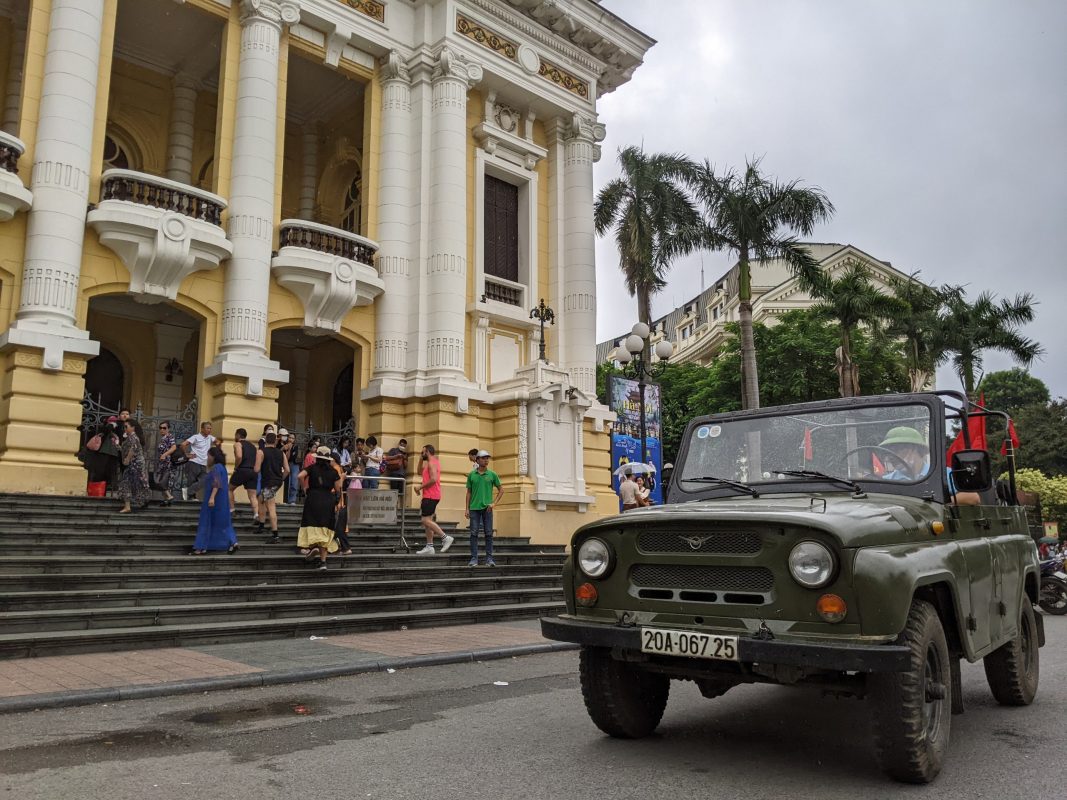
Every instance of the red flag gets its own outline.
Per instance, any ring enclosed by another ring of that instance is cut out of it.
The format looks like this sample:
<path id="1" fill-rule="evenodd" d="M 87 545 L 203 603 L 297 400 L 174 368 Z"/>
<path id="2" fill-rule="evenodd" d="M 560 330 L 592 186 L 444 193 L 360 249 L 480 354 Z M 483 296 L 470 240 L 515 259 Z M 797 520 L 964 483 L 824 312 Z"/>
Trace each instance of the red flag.
<path id="1" fill-rule="evenodd" d="M 812 431 L 810 428 L 806 428 L 804 434 L 804 460 L 809 462 L 813 460 Z"/>
<path id="2" fill-rule="evenodd" d="M 1007 428 L 1007 433 L 1013 449 L 1018 449 L 1021 444 L 1016 432 L 1013 421 L 1009 417 Z M 1001 451 L 1001 455 L 1007 455 L 1007 440 L 1002 444 Z"/>
<path id="3" fill-rule="evenodd" d="M 967 421 L 971 449 L 987 449 L 986 429 L 984 416 L 969 415 Z M 957 435 L 946 451 L 946 465 L 951 467 L 952 461 L 952 455 L 956 452 L 966 449 L 963 433 L 962 429 Z M 979 405 L 984 407 L 984 394 L 979 397 Z"/>
<path id="4" fill-rule="evenodd" d="M 875 476 L 879 476 L 884 475 L 886 470 L 881 460 L 876 455 L 872 453 L 872 470 Z"/>

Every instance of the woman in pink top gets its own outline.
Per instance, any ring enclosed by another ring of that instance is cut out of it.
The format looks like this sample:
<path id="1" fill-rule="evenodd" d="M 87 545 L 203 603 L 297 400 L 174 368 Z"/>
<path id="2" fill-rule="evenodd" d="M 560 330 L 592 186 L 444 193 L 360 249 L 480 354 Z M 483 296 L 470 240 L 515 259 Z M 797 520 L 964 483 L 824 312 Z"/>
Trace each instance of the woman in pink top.
<path id="1" fill-rule="evenodd" d="M 453 545 L 454 537 L 446 534 L 434 520 L 435 510 L 441 499 L 440 464 L 435 455 L 435 448 L 431 445 L 425 445 L 421 454 L 421 485 L 415 486 L 415 493 L 422 496 L 420 516 L 426 537 L 426 545 L 417 553 L 421 555 L 430 555 L 435 553 L 433 541 L 435 535 L 442 537 L 441 553 L 445 553 Z"/>

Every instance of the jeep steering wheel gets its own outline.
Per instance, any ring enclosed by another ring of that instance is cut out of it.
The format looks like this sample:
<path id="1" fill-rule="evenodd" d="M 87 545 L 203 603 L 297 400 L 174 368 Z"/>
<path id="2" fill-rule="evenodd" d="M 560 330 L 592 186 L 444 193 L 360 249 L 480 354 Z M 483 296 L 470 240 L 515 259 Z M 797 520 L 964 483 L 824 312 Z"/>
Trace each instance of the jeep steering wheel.
<path id="1" fill-rule="evenodd" d="M 906 472 L 910 473 L 911 467 L 901 456 L 886 447 L 873 445 L 862 445 L 846 452 L 838 461 L 845 467 L 847 473 L 847 460 L 853 455 L 862 451 L 868 451 L 874 454 L 896 461 L 898 465 L 902 466 Z"/>

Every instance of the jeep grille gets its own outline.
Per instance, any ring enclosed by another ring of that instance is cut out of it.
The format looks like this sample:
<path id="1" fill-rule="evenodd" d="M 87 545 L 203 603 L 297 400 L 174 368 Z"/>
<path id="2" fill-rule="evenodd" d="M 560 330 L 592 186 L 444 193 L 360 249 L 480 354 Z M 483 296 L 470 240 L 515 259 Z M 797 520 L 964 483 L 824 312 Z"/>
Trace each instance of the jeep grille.
<path id="1" fill-rule="evenodd" d="M 692 530 L 658 531 L 647 531 L 640 533 L 637 539 L 637 549 L 644 553 L 679 553 L 741 555 L 754 555 L 759 553 L 763 545 L 759 535 L 750 531 L 724 531 L 708 532 L 694 529 Z"/>
<path id="2" fill-rule="evenodd" d="M 774 585 L 773 572 L 764 567 L 701 566 L 637 564 L 629 572 L 633 586 L 665 589 L 764 594 L 771 592 Z"/>

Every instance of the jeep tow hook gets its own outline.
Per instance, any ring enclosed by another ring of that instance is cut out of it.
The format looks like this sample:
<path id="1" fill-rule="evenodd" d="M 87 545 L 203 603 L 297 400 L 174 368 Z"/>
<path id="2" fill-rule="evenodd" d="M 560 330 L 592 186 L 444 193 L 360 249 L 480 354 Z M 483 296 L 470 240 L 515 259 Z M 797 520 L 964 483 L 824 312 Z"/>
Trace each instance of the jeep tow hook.
<path id="1" fill-rule="evenodd" d="M 761 620 L 760 625 L 756 632 L 753 634 L 753 638 L 761 640 L 772 640 L 775 638 L 773 633 L 767 625 L 765 621 Z"/>

